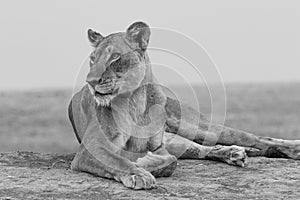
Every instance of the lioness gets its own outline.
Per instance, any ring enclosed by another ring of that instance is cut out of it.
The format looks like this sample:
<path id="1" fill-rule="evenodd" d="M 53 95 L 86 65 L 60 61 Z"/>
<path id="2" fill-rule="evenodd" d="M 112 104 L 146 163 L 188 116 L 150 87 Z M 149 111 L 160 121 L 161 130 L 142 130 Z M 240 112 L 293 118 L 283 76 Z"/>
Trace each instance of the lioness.
<path id="1" fill-rule="evenodd" d="M 146 51 L 150 36 L 150 29 L 148 25 L 142 22 L 135 22 L 124 32 L 110 34 L 105 37 L 92 30 L 88 30 L 88 38 L 94 48 L 90 56 L 90 70 L 86 78 L 87 84 L 77 93 L 73 97 L 69 106 L 69 117 L 78 140 L 80 144 L 80 148 L 72 162 L 71 169 L 92 173 L 101 177 L 114 179 L 122 183 L 127 187 L 135 189 L 149 189 L 155 186 L 155 177 L 164 176 L 169 176 L 175 171 L 177 158 L 206 159 L 212 159 L 243 167 L 247 156 L 260 156 L 283 157 L 295 159 L 300 159 L 300 141 L 292 141 L 261 137 L 242 131 L 219 125 L 210 124 L 202 115 L 188 106 L 166 96 L 161 87 L 157 84 L 151 69 L 151 64 Z M 218 139 L 218 146 L 205 146 L 201 145 L 205 139 L 205 145 L 209 145 L 209 141 L 214 141 Z M 181 119 L 182 110 L 189 114 L 187 119 Z M 200 117 L 200 124 L 194 123 L 198 117 Z M 252 147 L 247 149 L 242 147 Z"/>

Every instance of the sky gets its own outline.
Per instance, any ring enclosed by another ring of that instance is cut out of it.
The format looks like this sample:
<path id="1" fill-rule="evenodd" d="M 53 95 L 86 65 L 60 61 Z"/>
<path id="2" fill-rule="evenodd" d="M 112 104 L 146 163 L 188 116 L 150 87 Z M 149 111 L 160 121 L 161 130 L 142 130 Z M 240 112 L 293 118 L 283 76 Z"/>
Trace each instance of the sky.
<path id="1" fill-rule="evenodd" d="M 203 57 L 203 64 L 208 66 L 206 58 L 209 58 L 221 77 L 226 82 L 300 82 L 300 5 L 299 1 L 254 0 L 248 1 L 233 0 L 221 1 L 198 1 L 174 1 L 169 0 L 161 1 L 156 0 L 150 1 L 122 1 L 62 0 L 50 0 L 46 1 L 34 0 L 3 0 L 0 4 L 0 22 L 1 26 L 0 39 L 0 89 L 8 90 L 14 89 L 49 88 L 72 87 L 81 66 L 88 71 L 85 61 L 92 49 L 88 42 L 86 33 L 88 28 L 92 28 L 104 35 L 120 31 L 125 31 L 130 24 L 136 21 L 145 21 L 149 26 L 168 30 L 172 30 L 173 37 L 160 37 L 157 31 L 153 31 L 149 46 L 153 44 L 157 47 L 166 40 L 170 44 L 174 45 L 174 49 L 181 46 L 185 53 L 184 57 L 194 54 L 200 53 L 199 59 Z M 159 65 L 167 65 L 171 69 L 179 69 L 178 74 L 188 71 L 184 65 L 173 56 L 161 54 L 157 55 L 157 51 L 150 53 L 155 63 L 159 63 L 155 69 L 160 79 L 167 76 L 170 83 L 179 83 L 176 75 L 172 76 L 168 70 L 160 70 Z M 204 50 L 184 49 L 184 37 L 195 43 Z M 195 83 L 204 81 L 199 79 L 187 76 L 188 81 Z M 176 40 L 176 34 L 181 36 L 180 42 Z"/>

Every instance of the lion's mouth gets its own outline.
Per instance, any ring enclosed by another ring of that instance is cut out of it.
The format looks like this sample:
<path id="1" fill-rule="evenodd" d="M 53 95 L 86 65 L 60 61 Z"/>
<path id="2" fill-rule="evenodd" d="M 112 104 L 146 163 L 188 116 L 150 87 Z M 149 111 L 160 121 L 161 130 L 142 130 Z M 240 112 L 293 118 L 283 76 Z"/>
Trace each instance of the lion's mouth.
<path id="1" fill-rule="evenodd" d="M 93 95 L 98 96 L 102 96 L 109 95 L 113 94 L 116 85 L 116 81 L 112 79 L 106 79 L 108 80 L 104 80 L 99 83 L 94 85 L 89 83 L 89 87 Z"/>
<path id="2" fill-rule="evenodd" d="M 98 104 L 99 105 L 105 106 L 109 106 L 110 104 L 111 99 L 112 101 L 113 96 L 117 91 L 115 88 L 116 84 L 115 81 L 111 80 L 110 81 L 106 81 L 101 83 L 94 86 L 88 84 L 90 92 L 94 97 Z"/>
<path id="3" fill-rule="evenodd" d="M 95 95 L 101 95 L 99 96 L 103 95 L 101 96 L 105 95 L 109 95 L 113 93 L 115 87 L 115 83 L 111 82 L 103 84 L 99 84 L 94 87 L 95 91 Z"/>
<path id="4" fill-rule="evenodd" d="M 112 95 L 112 92 L 104 93 L 102 93 L 95 91 L 95 96 L 98 97 L 104 96 L 107 95 Z"/>

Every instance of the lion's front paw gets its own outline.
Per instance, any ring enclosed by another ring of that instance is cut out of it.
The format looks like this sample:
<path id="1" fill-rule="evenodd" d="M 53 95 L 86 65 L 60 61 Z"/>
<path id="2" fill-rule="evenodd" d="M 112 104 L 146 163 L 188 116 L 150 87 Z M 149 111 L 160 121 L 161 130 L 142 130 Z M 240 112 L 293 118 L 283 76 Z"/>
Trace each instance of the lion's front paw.
<path id="1" fill-rule="evenodd" d="M 238 146 L 234 145 L 230 146 L 219 146 L 219 145 L 215 147 L 215 149 L 211 152 L 213 156 L 213 158 L 216 158 L 221 160 L 231 165 L 239 166 L 240 167 L 244 167 L 245 165 L 245 161 L 247 157 L 245 150 L 245 148 Z"/>
<path id="2" fill-rule="evenodd" d="M 147 171 L 142 168 L 137 168 L 136 172 L 134 174 L 121 176 L 120 179 L 121 181 L 126 187 L 134 189 L 150 189 L 156 186 L 156 181 L 154 177 L 151 173 Z"/>

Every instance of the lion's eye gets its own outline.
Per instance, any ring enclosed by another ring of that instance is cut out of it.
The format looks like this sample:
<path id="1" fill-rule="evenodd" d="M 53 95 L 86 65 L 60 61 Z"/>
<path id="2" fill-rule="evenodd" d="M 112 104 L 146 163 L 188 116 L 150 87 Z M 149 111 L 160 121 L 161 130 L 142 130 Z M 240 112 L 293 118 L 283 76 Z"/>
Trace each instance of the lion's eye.
<path id="1" fill-rule="evenodd" d="M 114 53 L 111 55 L 111 59 L 114 60 L 118 59 L 120 56 L 120 54 L 118 53 Z"/>

